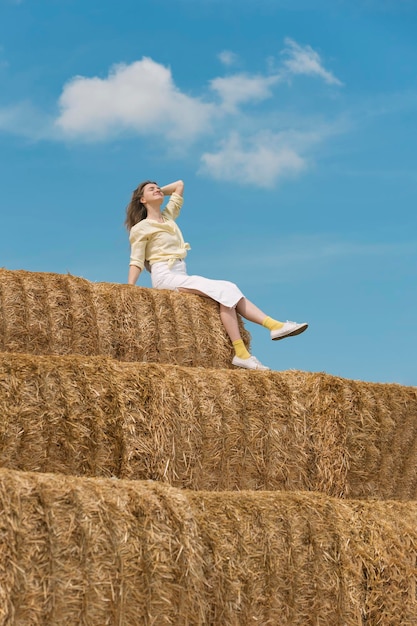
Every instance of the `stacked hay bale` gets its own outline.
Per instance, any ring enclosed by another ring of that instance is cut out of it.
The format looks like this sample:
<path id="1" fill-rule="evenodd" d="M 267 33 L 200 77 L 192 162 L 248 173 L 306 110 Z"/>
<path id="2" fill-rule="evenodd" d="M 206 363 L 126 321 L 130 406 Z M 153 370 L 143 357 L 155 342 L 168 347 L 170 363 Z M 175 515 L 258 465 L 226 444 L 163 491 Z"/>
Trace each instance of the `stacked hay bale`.
<path id="1" fill-rule="evenodd" d="M 0 470 L 1 525 L 0 546 L 2 557 L 0 619 L 2 624 L 84 624 L 136 626 L 140 624 L 253 624 L 408 624 L 416 623 L 415 563 L 417 503 L 352 501 L 332 498 L 321 494 L 273 492 L 201 492 L 180 490 L 155 482 L 116 481 Z"/>
<path id="2" fill-rule="evenodd" d="M 94 283 L 74 276 L 0 269 L 0 351 L 48 355 L 76 354 L 89 356 L 94 355 L 104 355 L 123 361 L 163 363 L 197 367 L 209 365 L 216 368 L 231 367 L 233 352 L 222 325 L 218 323 L 217 305 L 210 299 L 186 295 L 179 297 L 177 293 L 118 284 Z M 250 339 L 241 322 L 241 329 L 245 340 Z"/>
<path id="3" fill-rule="evenodd" d="M 297 372 L 253 372 L 168 366 L 164 364 L 118 362 L 107 357 L 43 356 L 3 353 L 0 357 L 0 466 L 25 471 L 57 472 L 74 475 L 159 480 L 177 487 L 199 490 L 299 490 L 318 491 L 337 497 L 414 499 L 417 495 L 417 435 L 416 431 L 417 389 L 344 380 L 326 375 Z"/>
<path id="4" fill-rule="evenodd" d="M 90 625 L 185 624 L 367 624 L 417 624 L 416 572 L 417 524 L 417 480 L 416 447 L 417 388 L 348 381 L 323 374 L 296 372 L 248 372 L 230 370 L 230 346 L 220 323 L 216 304 L 200 297 L 117 285 L 97 285 L 75 277 L 0 270 L 0 455 L 0 555 L 0 624 L 86 624 Z"/>

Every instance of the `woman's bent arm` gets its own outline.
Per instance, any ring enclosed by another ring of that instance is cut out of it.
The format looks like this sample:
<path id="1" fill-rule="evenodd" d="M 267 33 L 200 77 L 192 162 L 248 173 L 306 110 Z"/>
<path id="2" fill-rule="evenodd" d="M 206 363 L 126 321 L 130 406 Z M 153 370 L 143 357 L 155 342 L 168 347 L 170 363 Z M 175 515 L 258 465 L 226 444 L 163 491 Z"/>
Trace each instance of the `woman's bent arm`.
<path id="1" fill-rule="evenodd" d="M 183 180 L 179 180 L 164 186 L 160 188 L 163 193 L 165 196 L 169 196 L 173 193 L 175 193 L 181 196 L 183 196 L 184 186 Z"/>
<path id="2" fill-rule="evenodd" d="M 133 285 L 135 285 L 139 277 L 141 272 L 140 268 L 134 265 L 130 265 L 129 268 L 128 280 L 128 284 Z"/>

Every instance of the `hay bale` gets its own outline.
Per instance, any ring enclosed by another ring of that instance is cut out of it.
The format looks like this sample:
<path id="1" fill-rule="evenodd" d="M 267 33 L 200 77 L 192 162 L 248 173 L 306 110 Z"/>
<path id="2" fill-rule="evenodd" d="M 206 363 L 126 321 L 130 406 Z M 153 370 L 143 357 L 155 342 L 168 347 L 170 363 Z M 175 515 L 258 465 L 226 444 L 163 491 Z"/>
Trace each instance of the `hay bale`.
<path id="1" fill-rule="evenodd" d="M 0 470 L 0 549 L 3 567 L 0 571 L 0 622 L 19 625 L 74 624 L 106 626 L 231 624 L 238 626 L 251 623 L 288 625 L 323 624 L 338 626 L 415 624 L 417 619 L 416 589 L 417 503 L 341 501 L 317 494 L 266 492 L 184 492 L 159 483 L 78 478 Z"/>
<path id="2" fill-rule="evenodd" d="M 84 279 L 66 275 L 0 269 L 0 351 L 58 355 L 72 354 L 109 356 L 122 361 L 158 362 L 190 366 L 231 367 L 233 349 L 220 321 L 218 305 L 209 299 L 193 295 L 126 285 L 105 283 L 92 283 Z M 239 317 L 240 328 L 245 341 L 249 344 L 250 338 Z"/>
<path id="3" fill-rule="evenodd" d="M 12 469 L 80 475 L 159 480 L 178 487 L 202 490 L 300 490 L 319 491 L 332 496 L 356 498 L 370 497 L 404 499 L 417 498 L 417 388 L 345 380 L 324 374 L 296 372 L 251 372 L 146 364 L 121 363 L 104 357 L 42 357 L 18 354 L 0 354 L 0 465 Z"/>

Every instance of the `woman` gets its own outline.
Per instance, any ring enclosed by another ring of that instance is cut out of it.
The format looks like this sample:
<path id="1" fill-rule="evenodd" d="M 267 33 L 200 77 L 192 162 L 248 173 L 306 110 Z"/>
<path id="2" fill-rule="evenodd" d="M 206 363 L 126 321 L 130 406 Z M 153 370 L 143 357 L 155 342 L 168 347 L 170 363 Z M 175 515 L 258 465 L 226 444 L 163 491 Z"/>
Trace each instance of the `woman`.
<path id="1" fill-rule="evenodd" d="M 197 294 L 212 298 L 219 303 L 221 320 L 235 350 L 235 355 L 232 361 L 233 365 L 246 369 L 269 370 L 247 351 L 239 331 L 237 313 L 248 320 L 261 325 L 269 330 L 271 339 L 276 340 L 302 333 L 309 327 L 307 323 L 283 322 L 270 318 L 245 297 L 236 285 L 228 281 L 207 279 L 200 276 L 188 276 L 184 259 L 190 247 L 184 240 L 181 232 L 175 221 L 178 216 L 183 203 L 184 183 L 180 180 L 159 188 L 157 183 L 149 180 L 140 184 L 134 192 L 128 206 L 125 224 L 130 234 L 131 253 L 128 283 L 134 285 L 144 267 L 150 270 L 153 287 Z M 161 207 L 165 196 L 170 196 L 170 200 L 161 212 Z"/>

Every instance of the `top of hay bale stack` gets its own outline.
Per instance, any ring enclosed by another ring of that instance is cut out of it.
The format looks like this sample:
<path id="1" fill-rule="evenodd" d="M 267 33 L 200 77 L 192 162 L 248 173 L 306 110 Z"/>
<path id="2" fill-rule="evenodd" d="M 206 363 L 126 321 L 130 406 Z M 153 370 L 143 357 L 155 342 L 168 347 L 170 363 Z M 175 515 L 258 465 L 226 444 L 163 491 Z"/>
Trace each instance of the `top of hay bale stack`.
<path id="1" fill-rule="evenodd" d="M 201 367 L 230 368 L 233 354 L 232 347 L 219 318 L 217 303 L 199 296 L 113 283 L 94 283 L 82 278 L 67 275 L 0 269 L 0 351 L 50 355 L 78 354 L 87 356 L 104 355 L 123 361 L 152 362 Z M 239 319 L 243 337 L 248 344 L 250 337 Z"/>

